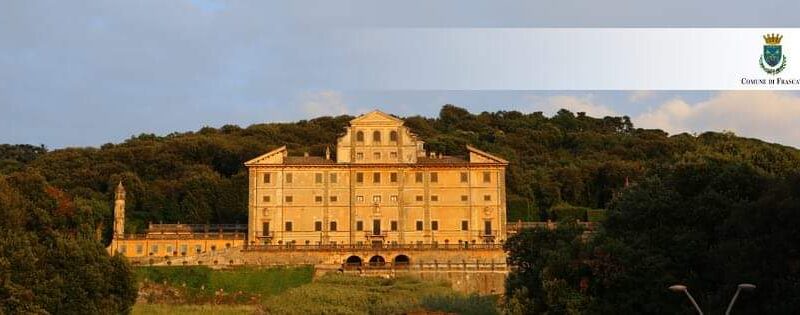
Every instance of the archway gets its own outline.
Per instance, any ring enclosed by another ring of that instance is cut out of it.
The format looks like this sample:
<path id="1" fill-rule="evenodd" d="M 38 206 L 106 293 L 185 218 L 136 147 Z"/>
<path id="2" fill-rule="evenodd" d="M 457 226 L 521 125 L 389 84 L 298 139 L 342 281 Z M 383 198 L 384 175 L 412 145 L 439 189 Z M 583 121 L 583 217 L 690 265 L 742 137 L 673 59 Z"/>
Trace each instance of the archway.
<path id="1" fill-rule="evenodd" d="M 394 266 L 400 268 L 407 268 L 410 264 L 410 258 L 407 256 L 402 254 L 395 257 L 393 263 Z"/>
<path id="2" fill-rule="evenodd" d="M 357 268 L 362 266 L 362 259 L 358 256 L 353 255 L 348 257 L 345 262 L 345 267 L 352 268 Z"/>
<path id="3" fill-rule="evenodd" d="M 377 255 L 370 257 L 369 263 L 370 267 L 383 267 L 385 264 L 386 263 L 384 258 L 381 256 Z"/>

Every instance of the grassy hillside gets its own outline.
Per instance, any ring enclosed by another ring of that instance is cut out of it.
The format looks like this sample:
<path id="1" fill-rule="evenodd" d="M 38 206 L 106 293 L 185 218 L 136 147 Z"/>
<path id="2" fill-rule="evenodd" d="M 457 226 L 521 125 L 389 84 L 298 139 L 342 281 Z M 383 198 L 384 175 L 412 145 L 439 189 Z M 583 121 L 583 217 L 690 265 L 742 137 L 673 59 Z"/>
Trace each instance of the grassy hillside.
<path id="1" fill-rule="evenodd" d="M 173 267 L 138 267 L 135 271 L 139 283 L 145 288 L 140 295 L 140 300 L 156 303 L 224 303 L 241 304 L 256 303 L 268 297 L 311 282 L 313 275 L 313 267 L 271 268 L 242 267 L 219 270 L 213 270 L 205 266 L 177 266 Z"/>
<path id="2" fill-rule="evenodd" d="M 496 314 L 495 297 L 488 296 L 466 295 L 453 291 L 448 283 L 440 282 L 427 282 L 411 278 L 403 278 L 389 279 L 328 274 L 313 283 L 292 289 L 267 299 L 263 304 L 263 310 L 270 314 L 405 314 L 410 312 L 424 310 L 463 314 Z"/>

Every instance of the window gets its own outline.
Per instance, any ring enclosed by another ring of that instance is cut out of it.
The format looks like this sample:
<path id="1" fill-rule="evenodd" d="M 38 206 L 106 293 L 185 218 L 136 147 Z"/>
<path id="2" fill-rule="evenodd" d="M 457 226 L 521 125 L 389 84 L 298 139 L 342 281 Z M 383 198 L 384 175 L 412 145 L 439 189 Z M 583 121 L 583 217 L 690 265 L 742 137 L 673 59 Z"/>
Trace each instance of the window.
<path id="1" fill-rule="evenodd" d="M 320 203 L 323 201 L 323 197 L 321 196 L 315 196 L 315 202 Z"/>
<path id="2" fill-rule="evenodd" d="M 289 203 L 293 202 L 293 196 L 286 196 L 285 198 L 285 202 Z"/>
<path id="3" fill-rule="evenodd" d="M 397 231 L 398 229 L 398 222 L 396 221 L 390 221 L 390 227 L 391 231 Z"/>
<path id="4" fill-rule="evenodd" d="M 292 173 L 288 173 L 285 175 L 286 177 L 285 179 L 286 183 L 292 183 L 293 179 L 293 177 Z"/>
<path id="5" fill-rule="evenodd" d="M 485 195 L 484 196 L 484 201 L 491 201 L 491 195 L 487 195 L 489 194 Z"/>
<path id="6" fill-rule="evenodd" d="M 415 199 L 417 201 L 423 201 L 424 199 L 425 198 L 421 195 L 417 195 Z"/>
<path id="7" fill-rule="evenodd" d="M 435 231 L 437 231 L 439 227 L 438 221 L 431 221 L 431 229 Z"/>
<path id="8" fill-rule="evenodd" d="M 461 223 L 461 230 L 463 231 L 467 231 L 469 228 L 469 221 L 465 220 L 464 219 Z"/>
<path id="9" fill-rule="evenodd" d="M 285 231 L 291 232 L 293 229 L 293 225 L 291 221 L 287 222 L 285 222 Z"/>
<path id="10" fill-rule="evenodd" d="M 136 246 L 136 254 L 137 254 L 141 255 L 143 252 L 143 245 L 139 244 L 137 245 Z"/>
<path id="11" fill-rule="evenodd" d="M 430 197 L 431 201 L 438 202 L 439 198 L 438 199 L 438 195 L 431 195 Z"/>
<path id="12" fill-rule="evenodd" d="M 381 140 L 381 135 L 380 131 L 374 131 L 373 134 L 373 141 L 376 142 L 380 142 Z"/>
<path id="13" fill-rule="evenodd" d="M 263 176 L 263 182 L 267 184 L 269 184 L 271 181 L 271 174 L 269 173 L 264 173 Z"/>
<path id="14" fill-rule="evenodd" d="M 381 181 L 381 174 L 376 172 L 377 173 L 373 173 L 373 183 L 380 183 Z"/>
<path id="15" fill-rule="evenodd" d="M 152 245 L 151 248 L 151 253 L 153 254 L 157 254 L 158 252 L 158 245 Z"/>
<path id="16" fill-rule="evenodd" d="M 391 131 L 389 135 L 389 140 L 393 142 L 394 142 L 398 141 L 398 135 L 397 131 Z"/>
<path id="17" fill-rule="evenodd" d="M 184 244 L 182 245 L 180 245 L 180 250 L 178 251 L 182 254 L 186 254 L 188 251 L 188 246 Z"/>
<path id="18" fill-rule="evenodd" d="M 468 181 L 468 173 L 466 172 L 461 172 L 460 175 L 460 179 L 461 183 L 467 183 Z"/>
<path id="19" fill-rule="evenodd" d="M 270 225 L 269 222 L 263 222 L 262 225 L 262 236 L 269 236 Z"/>
<path id="20" fill-rule="evenodd" d="M 337 223 L 336 221 L 332 221 L 331 223 L 330 221 L 330 231 L 337 231 Z"/>
<path id="21" fill-rule="evenodd" d="M 318 184 L 323 182 L 323 174 L 321 173 L 315 173 L 315 183 L 319 183 Z"/>
<path id="22" fill-rule="evenodd" d="M 419 172 L 415 173 L 415 182 L 420 183 L 424 182 L 423 181 L 423 173 Z"/>
<path id="23" fill-rule="evenodd" d="M 398 180 L 398 174 L 394 172 L 392 173 L 390 173 L 390 182 L 392 183 L 396 183 Z"/>
<path id="24" fill-rule="evenodd" d="M 330 183 L 336 183 L 338 182 L 337 173 L 330 173 Z"/>
<path id="25" fill-rule="evenodd" d="M 434 172 L 431 172 L 430 175 L 430 182 L 434 183 L 438 182 L 438 173 Z"/>
<path id="26" fill-rule="evenodd" d="M 359 195 L 357 196 L 356 197 L 356 201 L 359 202 L 364 202 L 364 197 L 360 195 Z"/>
<path id="27" fill-rule="evenodd" d="M 330 202 L 337 202 L 338 200 L 338 196 L 330 196 Z"/>
<path id="28" fill-rule="evenodd" d="M 363 221 L 357 221 L 356 224 L 356 230 L 359 231 L 363 231 Z"/>
<path id="29" fill-rule="evenodd" d="M 202 249 L 202 246 L 200 245 L 195 245 L 195 252 L 197 253 L 201 253 Z"/>
<path id="30" fill-rule="evenodd" d="M 268 196 L 263 196 L 262 198 L 263 202 L 270 202 L 270 196 L 266 195 Z"/>
<path id="31" fill-rule="evenodd" d="M 490 183 L 491 181 L 491 173 L 489 172 L 484 172 L 483 175 L 483 182 L 486 183 Z"/>
<path id="32" fill-rule="evenodd" d="M 171 254 L 173 253 L 173 249 L 172 245 L 167 245 L 166 248 L 166 252 L 167 254 Z"/>
<path id="33" fill-rule="evenodd" d="M 468 195 L 461 195 L 461 201 L 468 201 Z"/>
<path id="34" fill-rule="evenodd" d="M 358 131 L 356 134 L 356 141 L 359 142 L 363 142 L 364 140 L 364 133 L 362 131 Z"/>
<path id="35" fill-rule="evenodd" d="M 382 159 L 381 158 L 381 153 L 379 152 L 374 152 L 373 155 L 373 159 L 378 160 Z"/>
<path id="36" fill-rule="evenodd" d="M 485 221 L 484 231 L 484 235 L 492 235 L 492 226 L 491 221 Z"/>
<path id="37" fill-rule="evenodd" d="M 423 221 L 416 221 L 416 230 L 418 231 L 422 231 L 423 229 Z"/>
<path id="38" fill-rule="evenodd" d="M 381 235 L 381 220 L 377 219 L 373 220 L 373 235 Z"/>
<path id="39" fill-rule="evenodd" d="M 315 221 L 314 224 L 314 231 L 322 231 L 322 222 L 320 221 Z"/>
<path id="40" fill-rule="evenodd" d="M 381 196 L 379 195 L 374 195 L 373 198 L 373 203 L 380 203 L 381 201 Z"/>
<path id="41" fill-rule="evenodd" d="M 391 195 L 390 197 L 390 201 L 395 202 L 397 202 L 398 198 L 398 196 L 396 195 Z"/>
<path id="42" fill-rule="evenodd" d="M 356 182 L 359 183 L 363 183 L 364 176 L 363 175 L 365 174 L 358 172 L 360 173 L 356 173 Z"/>
<path id="43" fill-rule="evenodd" d="M 364 156 L 363 152 L 357 152 L 356 155 L 356 159 L 359 160 L 363 160 Z"/>

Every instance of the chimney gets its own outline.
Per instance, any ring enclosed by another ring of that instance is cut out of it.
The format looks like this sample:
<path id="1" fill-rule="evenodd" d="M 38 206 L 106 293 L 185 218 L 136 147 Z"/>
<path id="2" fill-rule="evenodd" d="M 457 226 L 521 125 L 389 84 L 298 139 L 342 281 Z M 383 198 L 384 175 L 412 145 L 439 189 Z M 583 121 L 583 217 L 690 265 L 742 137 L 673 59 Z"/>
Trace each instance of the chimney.
<path id="1" fill-rule="evenodd" d="M 325 158 L 326 160 L 330 160 L 330 147 L 328 146 L 326 146 L 325 154 Z"/>

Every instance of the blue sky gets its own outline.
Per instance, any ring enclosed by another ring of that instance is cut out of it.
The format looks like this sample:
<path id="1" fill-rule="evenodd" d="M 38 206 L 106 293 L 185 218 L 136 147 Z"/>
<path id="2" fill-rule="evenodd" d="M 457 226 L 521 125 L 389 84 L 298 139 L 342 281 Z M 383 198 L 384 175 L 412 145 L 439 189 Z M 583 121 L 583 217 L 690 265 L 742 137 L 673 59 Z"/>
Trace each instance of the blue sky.
<path id="1" fill-rule="evenodd" d="M 800 4 L 795 1 L 669 1 L 654 3 L 639 1 L 561 1 L 544 4 L 528 1 L 414 1 L 396 2 L 374 1 L 252 1 L 180 0 L 172 1 L 5 1 L 0 4 L 0 143 L 44 144 L 52 148 L 71 146 L 96 146 L 109 142 L 118 142 L 140 133 L 167 134 L 174 131 L 196 130 L 202 127 L 304 119 L 319 115 L 354 114 L 377 108 L 400 115 L 435 115 L 443 104 L 456 104 L 475 112 L 501 110 L 555 112 L 560 106 L 597 115 L 629 115 L 637 126 L 663 128 L 671 132 L 713 130 L 730 130 L 743 135 L 800 147 L 800 104 L 800 96 L 790 92 L 636 91 L 362 90 L 349 74 L 358 73 L 360 65 L 393 60 L 358 60 L 351 41 L 342 41 L 337 32 L 355 29 L 422 27 L 451 28 L 490 27 L 795 27 Z"/>

